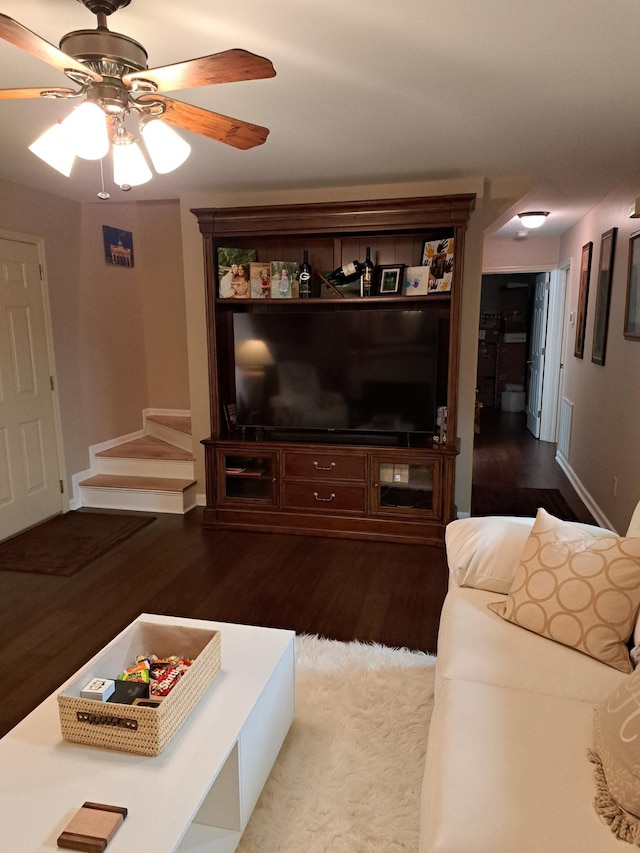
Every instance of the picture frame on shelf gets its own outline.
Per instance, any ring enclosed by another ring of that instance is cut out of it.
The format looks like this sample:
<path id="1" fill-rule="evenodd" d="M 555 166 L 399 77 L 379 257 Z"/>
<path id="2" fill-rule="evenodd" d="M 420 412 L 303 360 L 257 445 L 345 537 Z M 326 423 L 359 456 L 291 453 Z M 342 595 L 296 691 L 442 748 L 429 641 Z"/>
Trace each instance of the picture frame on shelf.
<path id="1" fill-rule="evenodd" d="M 281 299 L 296 298 L 298 294 L 299 281 L 298 283 L 299 267 L 298 262 L 280 261 L 270 261 L 270 267 L 271 289 L 271 298 L 276 299 Z"/>
<path id="2" fill-rule="evenodd" d="M 270 298 L 271 294 L 271 285 L 270 262 L 251 262 L 250 266 L 251 298 L 257 298 L 259 299 Z"/>
<path id="3" fill-rule="evenodd" d="M 450 292 L 452 288 L 454 265 L 454 238 L 450 237 L 437 240 L 423 240 L 421 264 L 429 268 L 429 292 Z"/>
<path id="4" fill-rule="evenodd" d="M 429 267 L 422 265 L 416 266 L 406 267 L 404 277 L 404 295 L 409 297 L 429 295 Z"/>
<path id="5" fill-rule="evenodd" d="M 617 228 L 612 228 L 602 234 L 601 241 L 596 298 L 592 352 L 592 362 L 599 365 L 604 366 L 605 362 L 612 279 L 615 251 Z"/>
<path id="6" fill-rule="evenodd" d="M 629 254 L 626 297 L 624 328 L 624 338 L 630 340 L 640 340 L 640 231 L 631 235 L 629 242 Z"/>
<path id="7" fill-rule="evenodd" d="M 584 341 L 586 330 L 586 320 L 589 286 L 592 258 L 593 242 L 588 242 L 582 246 L 580 273 L 579 292 L 576 319 L 576 333 L 574 347 L 574 357 L 582 359 L 584 355 Z"/>
<path id="8" fill-rule="evenodd" d="M 250 264 L 256 260 L 256 250 L 219 247 L 217 251 L 218 273 L 218 294 L 220 298 L 249 298 L 251 294 L 250 271 Z"/>
<path id="9" fill-rule="evenodd" d="M 403 280 L 404 264 L 393 264 L 391 265 L 380 265 L 376 267 L 376 271 L 377 283 L 376 292 L 378 296 L 396 296 L 400 293 Z"/>

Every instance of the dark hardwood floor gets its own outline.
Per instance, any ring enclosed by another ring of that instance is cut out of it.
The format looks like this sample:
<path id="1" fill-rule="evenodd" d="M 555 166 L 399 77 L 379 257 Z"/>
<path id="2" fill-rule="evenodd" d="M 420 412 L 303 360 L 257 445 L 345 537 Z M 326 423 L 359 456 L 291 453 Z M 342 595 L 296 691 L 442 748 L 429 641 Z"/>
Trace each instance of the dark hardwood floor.
<path id="1" fill-rule="evenodd" d="M 203 530 L 200 509 L 183 516 L 161 515 L 144 529 L 68 579 L 0 570 L 0 651 L 5 667 L 0 713 L 0 736 L 11 728 L 141 612 L 148 612 L 286 628 L 345 641 L 356 639 L 435 652 L 439 615 L 448 580 L 443 548 L 285 535 Z M 485 410 L 474 456 L 474 482 L 559 488 L 576 513 L 587 512 L 553 459 L 554 447 L 534 440 L 524 429 L 521 415 L 496 416 Z"/>
<path id="2" fill-rule="evenodd" d="M 526 427 L 526 415 L 522 412 L 513 413 L 487 408 L 480 411 L 480 433 L 475 436 L 472 484 L 477 485 L 510 488 L 553 488 L 559 490 L 579 521 L 592 525 L 595 521 L 555 459 L 556 443 L 542 442 L 534 438 Z"/>

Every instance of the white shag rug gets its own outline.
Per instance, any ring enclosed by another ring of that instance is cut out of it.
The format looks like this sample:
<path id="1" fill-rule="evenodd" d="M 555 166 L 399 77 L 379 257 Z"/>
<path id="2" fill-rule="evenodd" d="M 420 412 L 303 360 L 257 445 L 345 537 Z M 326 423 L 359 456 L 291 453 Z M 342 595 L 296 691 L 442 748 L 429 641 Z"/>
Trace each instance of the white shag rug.
<path id="1" fill-rule="evenodd" d="M 416 853 L 418 845 L 420 802 L 427 736 L 432 707 L 436 656 L 372 644 L 338 642 L 305 635 L 296 637 L 296 714 L 291 728 L 240 843 L 237 853 Z"/>

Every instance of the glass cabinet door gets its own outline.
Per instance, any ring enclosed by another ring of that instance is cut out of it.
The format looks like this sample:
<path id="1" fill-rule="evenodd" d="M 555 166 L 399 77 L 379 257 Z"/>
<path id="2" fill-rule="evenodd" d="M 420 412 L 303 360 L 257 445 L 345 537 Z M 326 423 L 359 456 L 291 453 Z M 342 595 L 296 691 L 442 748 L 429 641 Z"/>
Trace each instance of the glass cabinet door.
<path id="1" fill-rule="evenodd" d="M 432 516 L 439 515 L 440 507 L 441 461 L 436 459 L 414 460 L 402 460 L 389 456 L 376 456 L 373 460 L 373 497 L 372 509 L 374 513 L 401 513 L 405 515 Z"/>
<path id="2" fill-rule="evenodd" d="M 219 503 L 256 502 L 277 504 L 277 451 L 256 452 L 257 449 L 226 449 L 218 448 L 217 453 L 219 491 L 218 496 Z"/>

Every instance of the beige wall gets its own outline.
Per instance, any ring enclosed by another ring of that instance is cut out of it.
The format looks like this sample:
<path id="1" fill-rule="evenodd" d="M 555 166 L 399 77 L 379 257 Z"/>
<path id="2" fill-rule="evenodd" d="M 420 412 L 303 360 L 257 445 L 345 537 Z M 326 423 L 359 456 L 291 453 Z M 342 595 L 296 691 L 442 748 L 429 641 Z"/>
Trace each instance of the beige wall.
<path id="1" fill-rule="evenodd" d="M 191 397 L 191 409 L 196 442 L 210 435 L 206 330 L 204 307 L 202 240 L 191 208 L 319 202 L 438 195 L 452 193 L 477 193 L 476 210 L 472 215 L 467 234 L 464 270 L 460 375 L 460 406 L 458 426 L 460 449 L 457 465 L 456 500 L 459 512 L 469 512 L 473 458 L 473 430 L 477 353 L 477 339 L 482 263 L 482 232 L 495 213 L 514 201 L 510 192 L 498 192 L 499 199 L 485 200 L 485 182 L 478 178 L 453 181 L 431 182 L 264 193 L 184 197 L 181 202 L 182 227 Z M 203 450 L 198 446 L 197 474 L 198 482 L 204 484 Z"/>
<path id="2" fill-rule="evenodd" d="M 629 208 L 640 194 L 640 180 L 619 187 L 563 237 L 560 253 L 561 262 L 571 259 L 567 313 L 576 311 L 578 300 L 580 258 L 582 246 L 591 240 L 594 244 L 587 312 L 584 359 L 574 358 L 575 326 L 566 326 L 567 347 L 565 361 L 564 394 L 574 405 L 574 418 L 569 463 L 580 483 L 608 521 L 620 532 L 625 532 L 635 505 L 640 498 L 640 456 L 636 449 L 640 425 L 640 342 L 626 340 L 623 336 L 629 242 L 630 233 L 640 230 L 640 221 L 628 219 Z M 601 234 L 613 227 L 618 227 L 613 273 L 605 366 L 596 365 L 591 360 Z M 618 481 L 617 496 L 613 496 L 612 479 L 615 475 Z"/>
<path id="3" fill-rule="evenodd" d="M 72 475 L 89 467 L 89 446 L 141 429 L 143 408 L 185 408 L 189 406 L 186 332 L 179 206 L 177 202 L 134 203 L 104 202 L 82 205 L 17 184 L 0 181 L 0 229 L 43 238 L 64 453 L 68 485 Z M 102 229 L 103 224 L 127 230 L 133 233 L 135 266 L 131 269 L 105 263 Z"/>

